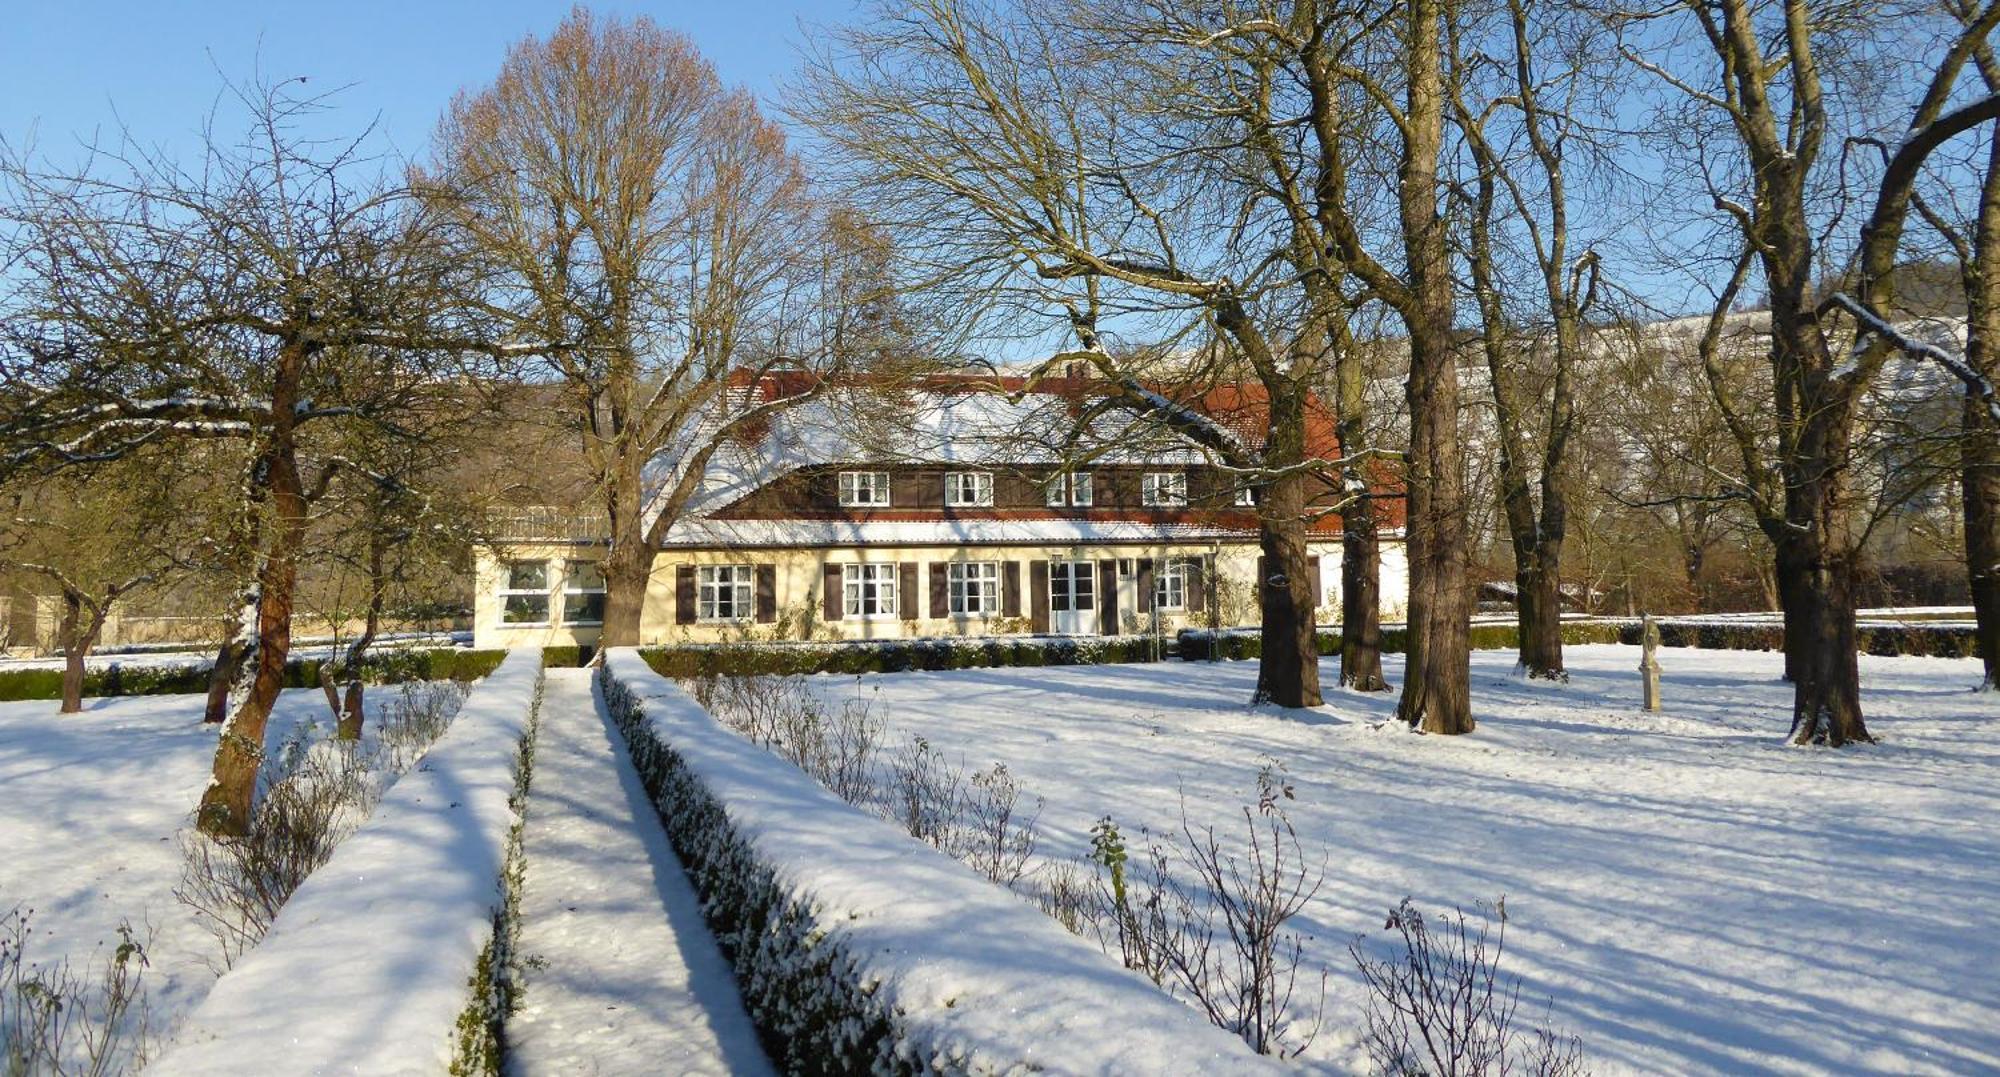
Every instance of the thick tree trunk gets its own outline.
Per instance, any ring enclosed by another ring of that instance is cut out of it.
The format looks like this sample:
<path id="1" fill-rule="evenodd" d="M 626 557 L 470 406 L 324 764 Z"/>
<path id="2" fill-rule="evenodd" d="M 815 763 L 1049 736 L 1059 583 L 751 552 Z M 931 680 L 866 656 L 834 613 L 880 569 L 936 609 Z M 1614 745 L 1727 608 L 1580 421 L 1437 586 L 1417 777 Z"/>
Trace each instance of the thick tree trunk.
<path id="1" fill-rule="evenodd" d="M 1310 707 L 1322 704 L 1316 632 L 1317 596 L 1314 592 L 1304 516 L 1304 475 L 1294 473 L 1267 485 L 1261 530 L 1262 576 L 1257 585 L 1260 602 L 1262 646 L 1255 700 L 1285 707 Z"/>
<path id="2" fill-rule="evenodd" d="M 1410 588 L 1406 675 L 1397 715 L 1414 728 L 1433 733 L 1459 734 L 1473 731 L 1469 685 L 1469 627 L 1472 602 L 1467 582 L 1469 547 L 1462 458 L 1457 427 L 1459 392 L 1453 333 L 1453 281 L 1444 220 L 1439 209 L 1438 160 L 1442 144 L 1443 98 L 1441 79 L 1440 5 L 1434 0 L 1414 0 L 1407 6 L 1408 105 L 1398 191 L 1410 299 L 1399 312 L 1409 332 L 1410 370 L 1406 388 L 1411 427 L 1407 469 Z"/>
<path id="3" fill-rule="evenodd" d="M 1528 557 L 1516 556 L 1518 655 L 1519 668 L 1528 678 L 1564 681 L 1568 679 L 1563 662 L 1561 616 L 1562 608 L 1559 578 L 1559 548 L 1544 544 L 1538 547 L 1530 546 Z"/>
<path id="4" fill-rule="evenodd" d="M 610 526 L 610 544 L 603 567 L 606 589 L 604 621 L 599 639 L 600 649 L 618 646 L 635 646 L 640 643 L 643 607 L 653 568 L 654 552 L 648 542 L 642 516 L 644 495 L 640 461 L 621 459 L 615 460 L 606 495 Z"/>
<path id="5" fill-rule="evenodd" d="M 1799 588 L 1796 607 L 1797 641 L 1805 646 L 1794 658 L 1794 701 L 1791 742 L 1795 744 L 1822 744 L 1833 747 L 1873 740 L 1864 723 L 1860 705 L 1852 562 L 1808 549 L 1793 554 L 1809 563 L 1806 585 Z M 1800 545 L 1811 545 L 1810 540 L 1802 539 Z"/>

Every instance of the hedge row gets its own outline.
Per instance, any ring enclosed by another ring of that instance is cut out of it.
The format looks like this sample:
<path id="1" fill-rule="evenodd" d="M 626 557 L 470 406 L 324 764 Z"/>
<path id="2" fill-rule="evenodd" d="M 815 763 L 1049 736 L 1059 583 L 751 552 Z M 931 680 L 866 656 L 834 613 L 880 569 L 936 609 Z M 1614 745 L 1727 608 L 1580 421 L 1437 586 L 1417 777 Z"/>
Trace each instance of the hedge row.
<path id="1" fill-rule="evenodd" d="M 1972 626 L 1865 622 L 1857 626 L 1857 651 L 1874 656 L 1928 656 L 1962 658 L 1977 657 L 1976 631 Z M 1683 619 L 1655 619 L 1663 646 L 1714 649 L 1782 651 L 1785 633 L 1781 624 L 1728 622 L 1693 618 Z M 1643 634 L 1643 622 L 1629 621 L 1618 623 L 1619 642 L 1638 646 Z"/>
<path id="2" fill-rule="evenodd" d="M 455 648 L 400 648 L 372 653 L 362 662 L 368 681 L 378 684 L 449 679 L 468 682 L 489 675 L 507 654 L 505 650 L 467 650 Z M 135 696 L 202 693 L 208 690 L 211 662 L 166 666 L 118 662 L 89 668 L 86 672 L 83 693 L 86 697 Z M 62 668 L 36 668 L 0 671 L 0 701 L 61 699 Z M 293 659 L 287 663 L 285 688 L 317 687 L 324 658 Z"/>
<path id="3" fill-rule="evenodd" d="M 515 652 L 467 696 L 446 733 L 389 789 L 372 813 L 290 897 L 262 941 L 227 970 L 175 1033 L 174 1042 L 146 1071 L 159 1077 L 258 1077 L 275 1073 L 429 1074 L 497 1072 L 497 1054 L 490 1030 L 507 997 L 493 977 L 508 963 L 505 911 L 510 887 L 519 880 L 518 828 L 530 741 L 536 728 L 543 676 L 539 653 L 526 649 Z"/>
<path id="4" fill-rule="evenodd" d="M 1230 661 L 1261 657 L 1261 634 L 1255 629 L 1184 629 L 1178 635 L 1175 648 L 1180 658 L 1191 660 L 1226 659 Z M 1513 624 L 1476 624 L 1470 627 L 1470 642 L 1473 649 L 1509 649 L 1518 646 L 1518 629 Z M 1613 623 L 1566 623 L 1563 627 L 1564 644 L 1619 643 L 1621 627 Z M 1404 627 L 1384 627 L 1381 631 L 1383 653 L 1402 653 L 1406 650 L 1408 633 Z M 1317 633 L 1318 650 L 1321 655 L 1336 655 L 1340 652 L 1342 636 L 1340 628 L 1322 628 Z"/>
<path id="5" fill-rule="evenodd" d="M 1243 1045 L 1020 900 L 891 825 L 844 803 L 800 770 L 721 727 L 689 697 L 626 649 L 613 649 L 600 675 L 605 696 L 721 948 L 733 965 L 742 998 L 777 1071 L 815 1074 L 986 1074 L 1042 1072 L 1277 1073 Z"/>
<path id="6" fill-rule="evenodd" d="M 646 648 L 639 653 L 653 670 L 665 677 L 679 679 L 710 675 L 850 674 L 1022 666 L 1052 666 L 1149 662 L 1167 656 L 1172 642 L 1148 637 L 988 636 L 794 643 L 696 644 Z"/>

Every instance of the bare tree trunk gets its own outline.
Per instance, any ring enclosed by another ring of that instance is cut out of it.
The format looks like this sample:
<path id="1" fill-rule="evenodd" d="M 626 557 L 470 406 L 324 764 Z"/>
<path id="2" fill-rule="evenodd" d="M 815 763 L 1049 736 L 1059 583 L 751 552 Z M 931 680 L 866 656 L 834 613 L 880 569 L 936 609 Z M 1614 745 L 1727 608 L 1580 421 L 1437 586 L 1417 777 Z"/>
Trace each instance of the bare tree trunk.
<path id="1" fill-rule="evenodd" d="M 1340 514 L 1342 525 L 1340 685 L 1363 692 L 1385 691 L 1389 687 L 1382 673 L 1380 613 L 1380 539 L 1365 461 L 1345 464 L 1342 474 L 1344 504 Z M 1365 357 L 1342 325 L 1336 331 L 1337 435 L 1342 455 L 1349 457 L 1367 447 L 1370 436 L 1367 419 Z"/>
<path id="2" fill-rule="evenodd" d="M 1398 191 L 1410 300 L 1401 314 L 1409 331 L 1410 371 L 1406 387 L 1411 427 L 1408 460 L 1408 546 L 1410 577 L 1407 671 L 1397 715 L 1411 726 L 1432 733 L 1459 734 L 1473 731 L 1469 684 L 1469 638 L 1471 594 L 1467 586 L 1468 550 L 1467 515 L 1458 427 L 1459 392 L 1453 340 L 1453 282 L 1437 170 L 1442 140 L 1444 101 L 1441 81 L 1440 0 L 1411 0 L 1407 17 L 1408 104 Z"/>
<path id="3" fill-rule="evenodd" d="M 65 655 L 65 666 L 62 681 L 62 698 L 58 713 L 67 714 L 79 713 L 86 670 L 85 661 L 87 649 L 82 632 L 83 604 L 81 596 L 67 589 L 62 597 L 63 613 L 58 627 L 59 641 Z"/>
<path id="4" fill-rule="evenodd" d="M 1292 472 L 1267 486 L 1262 514 L 1261 539 L 1263 572 L 1259 583 L 1262 647 L 1255 700 L 1285 707 L 1316 707 L 1323 702 L 1319 680 L 1316 617 L 1317 596 L 1314 591 L 1304 518 L 1306 476 Z"/>
<path id="5" fill-rule="evenodd" d="M 242 836 L 248 832 L 258 772 L 263 758 L 265 730 L 272 708 L 284 684 L 294 606 L 299 553 L 304 543 L 308 508 L 298 467 L 293 425 L 300 376 L 306 356 L 302 343 L 288 341 L 279 352 L 272 396 L 273 423 L 266 455 L 270 499 L 275 512 L 269 547 L 259 569 L 257 620 L 254 668 L 248 687 L 221 728 L 210 782 L 197 809 L 197 824 L 205 834 L 217 837 Z"/>
<path id="6" fill-rule="evenodd" d="M 1342 563 L 1340 684 L 1358 691 L 1373 692 L 1388 690 L 1381 663 L 1379 537 L 1371 500 L 1360 496 L 1342 510 Z"/>
<path id="7" fill-rule="evenodd" d="M 225 638 L 219 648 L 211 672 L 203 722 L 210 724 L 221 724 L 227 717 L 231 690 L 239 678 L 245 660 L 253 649 L 251 641 L 254 637 L 258 601 L 254 585 L 239 594 L 235 613 L 229 620 Z"/>
<path id="8" fill-rule="evenodd" d="M 2000 428 L 1982 403 L 1968 394 L 1964 404 L 1962 426 L 1962 498 L 1967 576 L 1976 618 L 1977 649 L 1983 665 L 1982 691 L 2000 690 Z M 1990 383 L 2000 382 L 2000 183 L 2000 138 L 1990 145 L 1987 171 L 1982 186 L 1972 254 L 1964 268 L 1968 326 L 1966 360 L 1973 370 Z M 1982 57 L 1982 70 L 1987 71 L 1989 86 L 1997 81 L 1988 57 Z"/>
<path id="9" fill-rule="evenodd" d="M 362 664 L 367 650 L 378 633 L 381 619 L 385 607 L 388 582 L 385 567 L 387 537 L 378 529 L 371 529 L 369 537 L 369 599 L 363 630 L 348 650 L 342 663 L 342 673 L 345 683 L 345 696 L 337 706 L 336 735 L 340 740 L 359 741 L 363 727 L 365 686 Z"/>
<path id="10" fill-rule="evenodd" d="M 652 573 L 654 552 L 647 540 L 642 514 L 643 506 L 642 462 L 629 452 L 614 458 L 606 496 L 609 510 L 610 542 L 603 567 L 606 589 L 604 621 L 600 636 L 600 649 L 619 646 L 635 646 L 640 643 L 643 604 Z"/>

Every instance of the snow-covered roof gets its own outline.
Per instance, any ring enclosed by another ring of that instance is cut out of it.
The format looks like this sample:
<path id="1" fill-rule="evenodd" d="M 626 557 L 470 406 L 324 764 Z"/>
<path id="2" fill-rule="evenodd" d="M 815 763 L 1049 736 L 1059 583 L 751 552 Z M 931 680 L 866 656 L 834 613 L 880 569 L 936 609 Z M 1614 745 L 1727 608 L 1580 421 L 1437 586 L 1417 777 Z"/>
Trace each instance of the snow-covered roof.
<path id="1" fill-rule="evenodd" d="M 1023 544 L 1109 544 L 1240 540 L 1255 535 L 1254 531 L 1213 525 L 1130 521 L 1044 520 L 847 521 L 843 520 L 736 520 L 687 517 L 671 527 L 661 545 L 671 548 L 822 546 L 891 546 Z"/>

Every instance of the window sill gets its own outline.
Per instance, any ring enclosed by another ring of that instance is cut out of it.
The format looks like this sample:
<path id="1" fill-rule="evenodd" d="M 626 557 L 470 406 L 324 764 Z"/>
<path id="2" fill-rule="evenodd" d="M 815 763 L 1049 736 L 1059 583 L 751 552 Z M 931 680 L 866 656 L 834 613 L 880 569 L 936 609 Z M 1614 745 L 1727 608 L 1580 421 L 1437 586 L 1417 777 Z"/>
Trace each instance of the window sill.
<path id="1" fill-rule="evenodd" d="M 498 627 L 502 629 L 524 629 L 557 627 L 554 622 L 546 621 L 536 621 L 532 622 L 502 622 Z"/>

